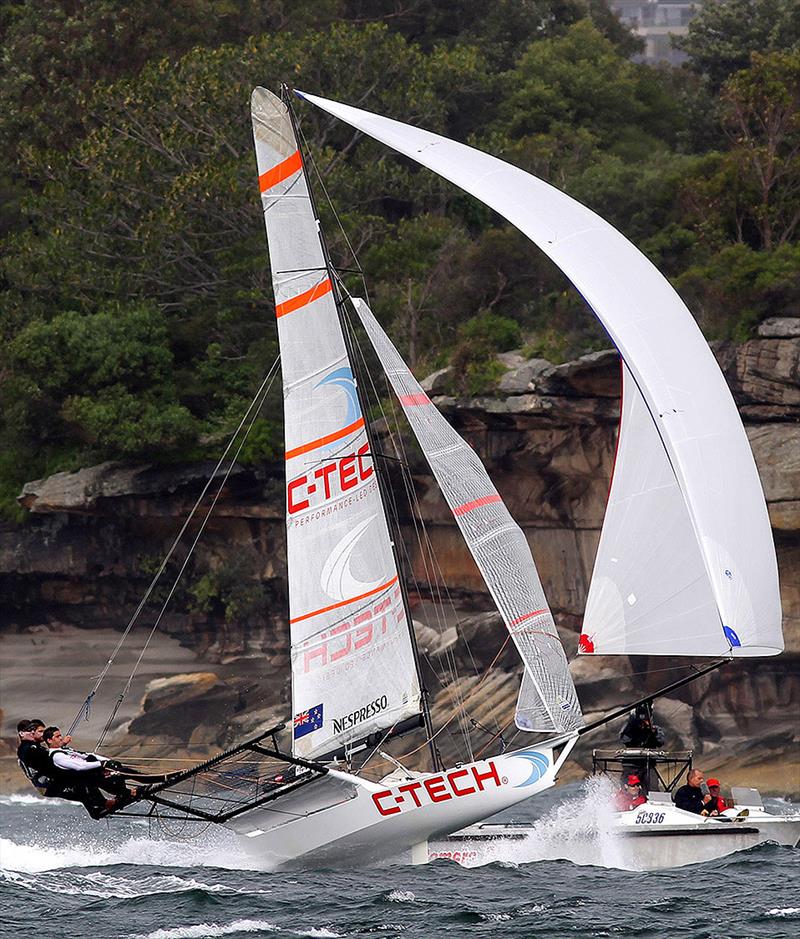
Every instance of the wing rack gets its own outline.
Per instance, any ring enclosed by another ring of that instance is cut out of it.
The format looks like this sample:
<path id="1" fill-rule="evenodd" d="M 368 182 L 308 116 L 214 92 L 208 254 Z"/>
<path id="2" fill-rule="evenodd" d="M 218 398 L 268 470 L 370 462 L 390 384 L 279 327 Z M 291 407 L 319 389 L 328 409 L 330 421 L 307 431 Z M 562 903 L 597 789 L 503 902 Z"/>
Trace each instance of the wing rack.
<path id="1" fill-rule="evenodd" d="M 110 811 L 107 815 L 121 814 L 165 818 L 189 818 L 221 824 L 251 809 L 273 801 L 310 783 L 327 774 L 327 766 L 287 755 L 279 749 L 276 736 L 286 726 L 282 723 L 271 728 L 260 735 L 187 770 L 173 774 L 164 782 L 150 787 L 134 804 L 143 807 L 143 803 L 151 803 L 147 812 L 126 811 L 122 808 Z M 164 815 L 162 808 L 179 814 Z"/>

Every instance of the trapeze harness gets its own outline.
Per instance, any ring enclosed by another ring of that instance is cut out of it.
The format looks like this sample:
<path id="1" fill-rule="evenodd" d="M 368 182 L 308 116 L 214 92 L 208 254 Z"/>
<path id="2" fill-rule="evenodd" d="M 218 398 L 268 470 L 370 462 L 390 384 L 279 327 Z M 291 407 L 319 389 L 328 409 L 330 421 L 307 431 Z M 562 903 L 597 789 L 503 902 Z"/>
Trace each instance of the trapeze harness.
<path id="1" fill-rule="evenodd" d="M 37 744 L 30 741 L 29 747 L 19 749 L 23 752 L 18 752 L 18 764 L 25 775 L 37 791 L 42 795 L 53 783 L 52 774 L 48 775 L 48 771 L 29 765 L 24 758 L 33 750 L 40 752 L 45 760 L 52 765 L 50 754 Z"/>

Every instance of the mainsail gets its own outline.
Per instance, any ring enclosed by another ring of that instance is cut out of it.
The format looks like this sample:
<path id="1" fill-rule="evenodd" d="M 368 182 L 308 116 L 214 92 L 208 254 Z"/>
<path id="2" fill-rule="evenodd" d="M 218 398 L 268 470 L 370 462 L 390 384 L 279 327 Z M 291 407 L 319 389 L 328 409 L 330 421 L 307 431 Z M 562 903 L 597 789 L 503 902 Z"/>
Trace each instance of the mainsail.
<path id="1" fill-rule="evenodd" d="M 511 516 L 476 453 L 451 426 L 432 403 L 364 301 L 354 297 L 353 304 L 467 544 L 525 664 L 525 674 L 516 713 L 516 724 L 524 730 L 568 732 L 582 725 L 582 715 L 563 650 L 525 535 Z"/>
<path id="2" fill-rule="evenodd" d="M 579 202 L 524 171 L 481 151 L 409 125 L 312 95 L 302 94 L 303 98 L 450 180 L 498 212 L 523 232 L 564 271 L 600 319 L 621 354 L 645 406 L 655 440 L 674 476 L 676 489 L 685 508 L 693 538 L 714 603 L 711 622 L 698 620 L 710 614 L 701 589 L 694 630 L 701 639 L 716 630 L 722 649 L 732 656 L 777 655 L 783 648 L 777 566 L 768 515 L 755 462 L 732 396 L 699 327 L 675 291 L 648 259 L 617 230 Z M 652 518 L 645 541 L 614 544 L 612 556 L 625 567 L 661 537 L 661 518 Z M 662 549 L 652 575 L 667 583 L 681 583 L 683 558 Z M 584 651 L 602 651 L 604 627 L 589 619 L 584 623 Z M 664 652 L 663 637 L 650 628 L 649 639 L 638 637 L 638 652 Z M 675 601 L 680 609 L 687 603 L 683 590 L 674 599 L 665 595 L 659 614 L 665 624 L 670 621 L 668 606 Z M 597 570 L 606 570 L 607 538 Z M 702 654 L 715 654 L 720 644 L 715 642 Z M 678 617 L 688 622 L 688 611 L 678 611 Z"/>
<path id="3" fill-rule="evenodd" d="M 332 752 L 421 713 L 421 694 L 409 629 L 390 538 L 355 383 L 336 308 L 335 295 L 291 119 L 285 104 L 261 87 L 253 92 L 252 113 L 259 177 L 272 272 L 283 376 L 287 507 L 287 558 L 290 612 L 294 755 L 308 758 Z"/>

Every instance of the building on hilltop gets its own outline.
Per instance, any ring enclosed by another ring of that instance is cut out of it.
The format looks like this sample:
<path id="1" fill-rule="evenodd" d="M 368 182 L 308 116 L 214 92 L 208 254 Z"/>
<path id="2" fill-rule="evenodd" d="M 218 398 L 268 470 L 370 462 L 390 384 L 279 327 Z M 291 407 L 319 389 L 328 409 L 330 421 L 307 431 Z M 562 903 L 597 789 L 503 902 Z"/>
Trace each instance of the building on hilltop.
<path id="1" fill-rule="evenodd" d="M 688 24 L 702 4 L 702 0 L 610 0 L 609 6 L 632 31 L 645 41 L 645 49 L 641 57 L 647 63 L 666 62 L 672 65 L 679 65 L 687 59 L 686 54 L 672 46 L 671 36 L 681 36 L 687 34 Z"/>

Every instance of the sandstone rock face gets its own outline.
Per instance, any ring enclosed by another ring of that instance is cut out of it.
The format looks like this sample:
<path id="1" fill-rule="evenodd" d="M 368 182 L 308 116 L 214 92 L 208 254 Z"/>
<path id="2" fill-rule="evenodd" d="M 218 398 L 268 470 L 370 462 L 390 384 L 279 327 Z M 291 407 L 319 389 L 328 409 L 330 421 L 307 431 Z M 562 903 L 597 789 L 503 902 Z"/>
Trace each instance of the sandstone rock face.
<path id="1" fill-rule="evenodd" d="M 619 361 L 614 351 L 603 351 L 561 366 L 511 353 L 500 358 L 507 371 L 495 393 L 465 400 L 441 396 L 453 378 L 447 369 L 428 377 L 423 386 L 480 456 L 530 544 L 570 659 L 574 655 L 608 491 L 619 417 Z M 290 716 L 286 608 L 283 468 L 274 464 L 256 470 L 240 467 L 230 476 L 176 602 L 164 618 L 161 627 L 198 653 L 198 674 L 150 685 L 129 733 L 222 746 Z M 707 771 L 747 765 L 755 770 L 772 755 L 790 768 L 798 765 L 790 750 L 798 730 L 800 639 L 800 337 L 794 317 L 764 322 L 757 338 L 741 345 L 717 343 L 713 349 L 739 404 L 761 476 L 776 537 L 788 653 L 776 658 L 738 661 L 664 699 L 656 708 L 673 744 L 695 748 Z M 19 631 L 56 621 L 86 629 L 126 622 L 203 488 L 211 466 L 164 467 L 103 465 L 28 483 L 20 499 L 32 514 L 24 526 L 0 526 L 0 602 L 5 612 L 0 628 Z M 451 604 L 441 619 L 430 614 L 430 601 L 440 588 L 429 582 L 431 568 L 408 515 L 400 518 L 413 575 L 409 587 L 425 681 L 431 696 L 439 750 L 448 762 L 463 758 L 466 737 L 474 754 L 502 741 L 522 745 L 512 722 L 521 673 L 519 661 L 447 507 L 420 456 L 411 467 L 419 507 Z M 668 684 L 684 672 L 679 663 L 650 659 L 579 657 L 571 666 L 588 719 Z M 230 603 L 223 586 L 202 606 L 192 592 L 199 582 L 224 585 L 233 564 L 239 581 L 264 591 L 250 609 Z M 259 662 L 260 682 L 220 680 L 214 663 Z M 425 742 L 410 736 L 388 747 L 409 766 L 425 765 Z M 586 766 L 593 747 L 617 745 L 618 724 L 587 738 L 576 758 Z"/>
<path id="2" fill-rule="evenodd" d="M 800 338 L 800 317 L 772 317 L 761 323 L 758 329 L 758 336 L 768 338 Z"/>

